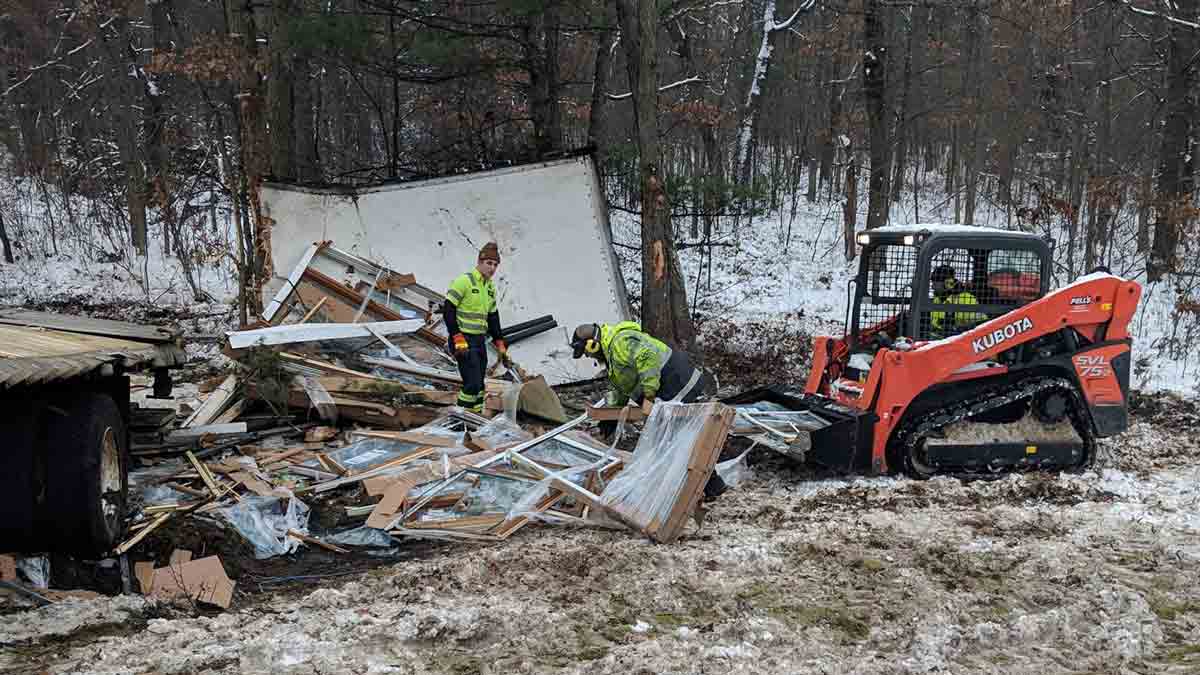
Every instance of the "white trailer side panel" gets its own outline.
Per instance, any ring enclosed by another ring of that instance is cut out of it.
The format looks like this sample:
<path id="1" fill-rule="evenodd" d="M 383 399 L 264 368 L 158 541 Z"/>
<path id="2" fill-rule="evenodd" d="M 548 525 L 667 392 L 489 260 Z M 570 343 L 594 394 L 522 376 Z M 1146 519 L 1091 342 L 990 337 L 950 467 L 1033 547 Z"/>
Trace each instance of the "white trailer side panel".
<path id="1" fill-rule="evenodd" d="M 267 216 L 275 220 L 271 244 L 275 276 L 263 295 L 268 303 L 313 242 L 331 240 L 334 246 L 403 273 L 413 273 L 421 284 L 445 292 L 453 278 L 474 266 L 479 248 L 488 240 L 497 241 L 503 258 L 496 277 L 502 323 L 510 325 L 552 313 L 560 327 L 523 341 L 511 348 L 514 359 L 529 371 L 542 373 L 552 385 L 588 379 L 600 374 L 592 359 L 572 360 L 567 343 L 575 324 L 594 322 L 610 322 L 631 318 L 625 286 L 612 251 L 605 205 L 592 159 L 584 156 L 450 177 L 365 188 L 354 191 L 305 188 L 280 184 L 266 184 L 261 192 Z"/>

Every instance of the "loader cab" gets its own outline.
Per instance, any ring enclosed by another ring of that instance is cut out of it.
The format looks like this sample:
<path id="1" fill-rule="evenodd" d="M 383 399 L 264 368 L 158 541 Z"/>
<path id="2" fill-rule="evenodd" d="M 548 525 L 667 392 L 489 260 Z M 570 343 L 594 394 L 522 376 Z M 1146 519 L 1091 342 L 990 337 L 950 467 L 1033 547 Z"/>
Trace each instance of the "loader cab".
<path id="1" fill-rule="evenodd" d="M 1051 243 L 1033 234 L 981 227 L 950 225 L 909 225 L 878 228 L 856 235 L 862 252 L 850 307 L 848 342 L 851 352 L 872 354 L 880 347 L 890 346 L 901 337 L 915 342 L 949 338 L 1048 294 L 1052 268 Z M 950 275 L 950 282 L 934 283 L 935 271 L 940 279 Z"/>

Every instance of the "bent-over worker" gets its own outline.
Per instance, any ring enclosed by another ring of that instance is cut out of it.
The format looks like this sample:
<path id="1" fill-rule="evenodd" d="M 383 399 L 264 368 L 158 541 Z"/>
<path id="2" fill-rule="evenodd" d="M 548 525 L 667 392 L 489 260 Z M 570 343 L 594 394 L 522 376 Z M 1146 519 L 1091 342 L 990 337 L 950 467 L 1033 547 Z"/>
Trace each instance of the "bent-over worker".
<path id="1" fill-rule="evenodd" d="M 480 251 L 474 268 L 454 279 L 449 288 L 443 310 L 445 322 L 449 333 L 448 347 L 456 359 L 463 382 L 457 400 L 458 405 L 476 414 L 482 411 L 485 397 L 484 380 L 487 367 L 486 335 L 490 335 L 501 362 L 511 368 L 511 362 L 502 333 L 496 301 L 496 288 L 492 280 L 500 262 L 497 243 L 487 242 Z"/>
<path id="2" fill-rule="evenodd" d="M 610 388 L 606 401 L 607 406 L 622 406 L 632 402 L 639 403 L 644 413 L 650 415 L 655 399 L 691 403 L 716 393 L 715 381 L 712 375 L 692 365 L 686 352 L 672 349 L 666 344 L 644 332 L 637 322 L 627 321 L 614 324 L 582 324 L 575 329 L 571 345 L 574 359 L 589 356 L 605 365 Z M 726 484 L 715 471 L 706 484 L 704 491 L 706 499 L 714 498 L 726 489 Z M 606 434 L 613 434 L 617 422 L 601 422 L 600 427 Z"/>
<path id="3" fill-rule="evenodd" d="M 613 324 L 582 324 L 575 329 L 571 344 L 574 359 L 589 356 L 596 359 L 606 366 L 610 390 L 606 403 L 610 406 L 621 406 L 630 401 L 638 403 L 648 415 L 655 400 L 694 402 L 703 396 L 715 393 L 715 383 L 711 375 L 692 365 L 686 352 L 672 349 L 666 344 L 644 332 L 638 323 L 630 321 Z"/>

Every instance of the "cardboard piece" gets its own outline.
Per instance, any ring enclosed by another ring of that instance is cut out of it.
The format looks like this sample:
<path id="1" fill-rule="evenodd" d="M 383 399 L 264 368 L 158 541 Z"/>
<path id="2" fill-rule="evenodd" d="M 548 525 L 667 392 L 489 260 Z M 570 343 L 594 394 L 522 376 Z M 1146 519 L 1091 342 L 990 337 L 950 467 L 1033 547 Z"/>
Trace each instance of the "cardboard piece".
<path id="1" fill-rule="evenodd" d="M 192 560 L 192 552 L 189 550 L 177 549 L 170 554 L 169 565 L 173 566 L 176 565 L 181 565 Z"/>
<path id="2" fill-rule="evenodd" d="M 134 563 L 134 574 L 138 581 L 140 590 L 144 594 L 149 594 L 154 572 L 154 562 L 146 561 Z"/>
<path id="3" fill-rule="evenodd" d="M 0 555 L 0 581 L 17 582 L 16 562 L 14 557 L 10 555 Z"/>
<path id="4" fill-rule="evenodd" d="M 184 597 L 223 608 L 228 608 L 231 603 L 235 583 L 228 578 L 218 556 L 214 555 L 180 564 L 155 569 L 151 578 L 149 595 L 166 599 Z"/>

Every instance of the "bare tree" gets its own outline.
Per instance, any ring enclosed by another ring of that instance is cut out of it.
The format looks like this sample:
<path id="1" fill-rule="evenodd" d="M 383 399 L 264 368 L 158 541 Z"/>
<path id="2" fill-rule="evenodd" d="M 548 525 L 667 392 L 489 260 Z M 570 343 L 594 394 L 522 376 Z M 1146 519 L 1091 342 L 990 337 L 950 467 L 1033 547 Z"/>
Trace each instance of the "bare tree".
<path id="1" fill-rule="evenodd" d="M 1200 30 L 1171 21 L 1168 31 L 1168 62 L 1165 127 L 1159 160 L 1153 246 L 1147 268 L 1147 277 L 1156 282 L 1166 273 L 1175 269 L 1177 249 L 1183 224 L 1194 219 L 1196 210 L 1193 201 L 1196 142 L 1193 129 L 1198 111 L 1196 97 L 1197 50 L 1200 43 Z M 1171 17 L 1194 25 L 1200 12 L 1200 0 L 1177 0 L 1173 3 L 1176 11 Z"/>
<path id="2" fill-rule="evenodd" d="M 668 199 L 660 166 L 661 159 L 657 118 L 658 113 L 657 56 L 658 0 L 616 0 L 634 108 L 634 125 L 638 145 L 641 201 L 642 259 L 642 325 L 648 332 L 677 347 L 695 350 L 695 333 L 687 301 L 685 283 L 679 268 Z"/>

